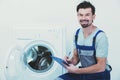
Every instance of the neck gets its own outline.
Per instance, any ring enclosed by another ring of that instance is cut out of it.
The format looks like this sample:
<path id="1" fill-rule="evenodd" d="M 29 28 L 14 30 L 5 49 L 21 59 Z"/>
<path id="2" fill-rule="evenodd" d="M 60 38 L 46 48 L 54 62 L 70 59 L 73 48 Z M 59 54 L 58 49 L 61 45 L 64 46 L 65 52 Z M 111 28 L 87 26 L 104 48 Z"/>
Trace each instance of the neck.
<path id="1" fill-rule="evenodd" d="M 90 26 L 86 28 L 83 28 L 84 37 L 86 38 L 88 36 L 94 31 L 96 27 L 93 25 Z"/>

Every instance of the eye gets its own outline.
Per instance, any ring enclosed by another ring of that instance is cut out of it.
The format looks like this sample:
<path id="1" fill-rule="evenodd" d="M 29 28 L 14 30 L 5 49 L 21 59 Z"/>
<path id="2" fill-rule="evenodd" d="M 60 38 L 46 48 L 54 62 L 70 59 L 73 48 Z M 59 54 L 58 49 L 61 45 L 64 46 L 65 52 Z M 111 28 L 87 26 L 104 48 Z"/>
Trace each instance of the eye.
<path id="1" fill-rule="evenodd" d="M 89 14 L 86 14 L 86 16 L 89 16 Z"/>
<path id="2" fill-rule="evenodd" d="M 77 16 L 83 16 L 83 14 L 77 14 Z"/>
<path id="3" fill-rule="evenodd" d="M 90 13 L 87 13 L 86 16 L 90 16 Z"/>

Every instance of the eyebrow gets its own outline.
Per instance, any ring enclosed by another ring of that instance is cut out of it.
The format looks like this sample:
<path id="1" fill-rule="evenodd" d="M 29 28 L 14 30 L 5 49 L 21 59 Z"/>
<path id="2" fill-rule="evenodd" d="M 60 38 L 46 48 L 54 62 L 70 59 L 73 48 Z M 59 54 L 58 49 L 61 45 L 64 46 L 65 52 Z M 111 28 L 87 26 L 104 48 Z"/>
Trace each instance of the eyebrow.
<path id="1" fill-rule="evenodd" d="M 88 15 L 92 13 L 86 13 L 85 15 Z M 79 15 L 83 15 L 82 13 L 78 13 Z"/>
<path id="2" fill-rule="evenodd" d="M 89 14 L 91 13 L 87 13 L 87 15 Z"/>

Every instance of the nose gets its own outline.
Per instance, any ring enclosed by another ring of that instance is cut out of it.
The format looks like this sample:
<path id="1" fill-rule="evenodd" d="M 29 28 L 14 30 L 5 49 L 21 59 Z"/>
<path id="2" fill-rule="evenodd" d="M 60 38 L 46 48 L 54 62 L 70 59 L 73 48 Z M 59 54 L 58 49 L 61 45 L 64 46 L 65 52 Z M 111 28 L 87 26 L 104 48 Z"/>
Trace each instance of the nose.
<path id="1" fill-rule="evenodd" d="M 86 19 L 86 16 L 82 16 L 81 19 L 84 20 Z"/>

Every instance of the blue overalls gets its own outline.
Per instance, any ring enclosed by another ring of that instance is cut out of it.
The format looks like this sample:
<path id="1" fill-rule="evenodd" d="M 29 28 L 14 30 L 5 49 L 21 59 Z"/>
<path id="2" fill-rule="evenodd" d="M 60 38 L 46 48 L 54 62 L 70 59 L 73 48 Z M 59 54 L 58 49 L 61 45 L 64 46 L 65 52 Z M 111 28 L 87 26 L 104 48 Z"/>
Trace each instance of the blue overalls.
<path id="1" fill-rule="evenodd" d="M 75 44 L 78 51 L 81 63 L 82 67 L 81 65 L 82 68 L 87 67 L 88 67 L 97 63 L 96 56 L 95 42 L 96 40 L 97 35 L 101 32 L 104 32 L 101 30 L 99 30 L 95 35 L 93 38 L 92 46 L 86 46 L 77 44 L 77 42 L 78 34 L 80 30 L 79 28 L 76 32 L 75 39 Z M 60 80 L 110 80 L 110 71 L 106 70 L 103 72 L 88 74 L 79 74 L 67 73 L 63 75 L 62 75 L 58 77 L 63 78 Z"/>
<path id="2" fill-rule="evenodd" d="M 96 56 L 96 52 L 95 45 L 96 37 L 100 32 L 104 32 L 101 30 L 99 30 L 95 35 L 93 38 L 92 46 L 78 45 L 77 42 L 78 38 L 77 40 L 78 36 L 78 34 L 80 30 L 81 29 L 78 29 L 75 36 L 75 44 L 78 51 L 81 63 L 82 67 L 88 67 L 92 65 L 98 63 L 96 62 L 96 58 L 95 54 Z"/>

